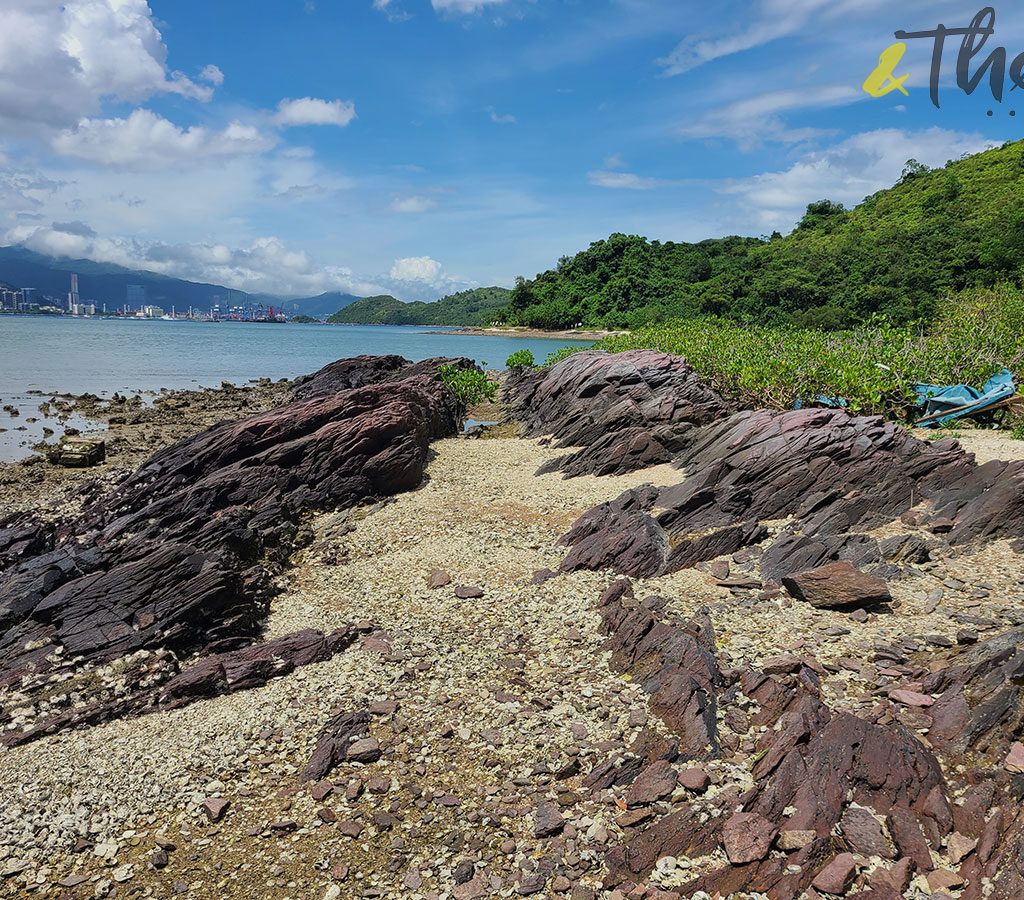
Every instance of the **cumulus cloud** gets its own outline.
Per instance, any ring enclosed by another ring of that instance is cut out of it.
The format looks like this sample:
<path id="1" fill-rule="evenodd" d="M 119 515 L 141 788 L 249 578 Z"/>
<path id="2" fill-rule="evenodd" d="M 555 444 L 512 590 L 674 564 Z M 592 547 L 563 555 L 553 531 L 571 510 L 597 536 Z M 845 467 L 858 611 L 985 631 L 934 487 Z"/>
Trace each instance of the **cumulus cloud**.
<path id="1" fill-rule="evenodd" d="M 41 131 L 72 126 L 82 115 L 96 111 L 105 97 L 133 103 L 161 93 L 173 93 L 204 101 L 212 98 L 212 66 L 205 69 L 207 83 L 200 84 L 181 73 L 168 70 L 166 48 L 146 0 L 69 0 L 62 4 L 44 0 L 7 0 L 0 8 L 0 122 L 9 127 Z"/>
<path id="2" fill-rule="evenodd" d="M 437 207 L 437 201 L 433 198 L 420 195 L 400 195 L 393 198 L 391 206 L 392 211 L 397 213 L 412 214 L 424 213 Z"/>
<path id="3" fill-rule="evenodd" d="M 738 218 L 748 220 L 752 217 L 765 229 L 789 230 L 800 219 L 808 203 L 827 198 L 851 206 L 898 180 L 906 160 L 913 158 L 933 167 L 944 165 L 947 160 L 987 149 L 992 144 L 979 135 L 950 131 L 935 127 L 924 131 L 906 132 L 896 129 L 883 129 L 857 134 L 822 151 L 806 154 L 788 169 L 725 182 L 717 190 L 738 197 Z"/>
<path id="4" fill-rule="evenodd" d="M 395 260 L 390 272 L 391 278 L 401 281 L 416 281 L 433 282 L 437 280 L 441 274 L 443 267 L 441 263 L 427 256 L 402 258 Z"/>
<path id="5" fill-rule="evenodd" d="M 52 141 L 52 147 L 57 153 L 106 166 L 137 170 L 194 165 L 203 158 L 230 156 L 265 152 L 274 145 L 276 139 L 262 133 L 253 126 L 234 121 L 221 131 L 198 126 L 183 129 L 149 110 L 137 109 L 126 118 L 104 119 L 83 119 L 75 128 L 60 132 Z"/>
<path id="6" fill-rule="evenodd" d="M 217 65 L 209 64 L 202 69 L 198 75 L 198 79 L 213 85 L 218 86 L 222 85 L 224 81 L 224 75 Z"/>
<path id="7" fill-rule="evenodd" d="M 308 125 L 333 125 L 345 128 L 356 116 L 353 102 L 337 100 L 331 101 L 308 97 L 298 99 L 285 99 L 280 102 L 274 120 L 278 124 L 286 127 Z"/>

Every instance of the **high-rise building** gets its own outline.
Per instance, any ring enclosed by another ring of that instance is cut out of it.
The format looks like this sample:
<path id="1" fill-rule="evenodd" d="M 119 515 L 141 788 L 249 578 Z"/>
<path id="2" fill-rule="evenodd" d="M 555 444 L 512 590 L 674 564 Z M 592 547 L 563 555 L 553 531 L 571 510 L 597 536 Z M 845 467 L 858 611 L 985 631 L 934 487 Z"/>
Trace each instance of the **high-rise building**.
<path id="1" fill-rule="evenodd" d="M 71 289 L 68 295 L 68 311 L 74 315 L 78 315 L 78 309 L 80 302 L 78 287 L 78 274 L 72 273 L 70 277 L 71 281 Z"/>
<path id="2" fill-rule="evenodd" d="M 146 289 L 144 285 L 130 284 L 126 286 L 126 297 L 127 307 L 131 310 L 142 309 L 147 303 Z"/>

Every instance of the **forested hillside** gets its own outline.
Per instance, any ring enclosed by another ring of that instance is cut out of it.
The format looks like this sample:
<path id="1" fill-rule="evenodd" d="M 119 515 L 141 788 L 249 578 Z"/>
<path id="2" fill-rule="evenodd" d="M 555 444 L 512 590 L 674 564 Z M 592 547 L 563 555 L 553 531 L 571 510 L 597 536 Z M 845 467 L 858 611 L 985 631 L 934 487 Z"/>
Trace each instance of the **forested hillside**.
<path id="1" fill-rule="evenodd" d="M 329 317 L 328 322 L 346 324 L 427 325 L 481 325 L 493 320 L 509 303 L 511 293 L 507 288 L 489 287 L 469 290 L 447 296 L 435 302 L 427 303 L 421 301 L 405 303 L 389 295 L 384 295 L 364 298 L 345 307 Z"/>
<path id="2" fill-rule="evenodd" d="M 1014 142 L 933 170 L 909 160 L 898 185 L 867 198 L 852 211 L 825 199 L 812 204 L 793 233 L 762 238 L 725 237 L 692 244 L 651 241 L 639 236 L 614 234 L 530 280 L 518 279 L 506 315 L 507 323 L 546 328 L 587 327 L 634 328 L 653 322 L 710 315 L 768 325 L 791 324 L 837 328 L 862 322 L 879 313 L 897 324 L 934 317 L 944 294 L 970 287 L 1020 282 L 1024 264 L 1024 142 Z"/>

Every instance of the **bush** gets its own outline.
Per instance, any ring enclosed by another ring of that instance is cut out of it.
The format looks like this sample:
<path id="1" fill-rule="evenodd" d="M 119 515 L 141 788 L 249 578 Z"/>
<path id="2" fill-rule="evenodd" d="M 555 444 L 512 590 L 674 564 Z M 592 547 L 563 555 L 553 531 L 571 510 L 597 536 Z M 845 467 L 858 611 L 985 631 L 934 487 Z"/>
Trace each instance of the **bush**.
<path id="1" fill-rule="evenodd" d="M 474 369 L 463 369 L 453 365 L 445 365 L 438 368 L 438 377 L 445 386 L 454 393 L 459 403 L 464 407 L 468 407 L 484 400 L 492 400 L 495 396 L 498 387 L 496 383 L 490 381 L 484 373 Z"/>
<path id="2" fill-rule="evenodd" d="M 524 348 L 516 351 L 508 357 L 505 364 L 507 368 L 535 368 L 535 363 L 534 356 L 530 350 Z"/>
<path id="3" fill-rule="evenodd" d="M 649 348 L 681 356 L 720 394 L 757 408 L 789 409 L 798 401 L 812 404 L 817 397 L 844 397 L 851 412 L 906 419 L 915 399 L 914 383 L 982 385 L 1003 366 L 1017 373 L 1024 367 L 1024 292 L 1013 286 L 970 292 L 948 299 L 936 321 L 928 329 L 917 325 L 895 326 L 879 316 L 860 328 L 835 332 L 787 326 L 741 325 L 718 318 L 693 319 L 648 326 L 630 334 L 604 338 L 594 348 L 617 352 L 638 348 Z M 548 360 L 555 363 L 573 352 L 565 347 Z"/>

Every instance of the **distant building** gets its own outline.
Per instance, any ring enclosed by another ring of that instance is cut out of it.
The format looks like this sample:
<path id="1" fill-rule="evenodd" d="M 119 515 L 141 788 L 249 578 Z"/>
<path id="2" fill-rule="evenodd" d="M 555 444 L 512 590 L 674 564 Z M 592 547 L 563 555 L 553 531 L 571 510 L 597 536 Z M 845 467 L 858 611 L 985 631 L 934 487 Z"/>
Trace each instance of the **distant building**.
<path id="1" fill-rule="evenodd" d="M 71 288 L 68 294 L 67 307 L 69 312 L 74 315 L 80 314 L 78 310 L 80 302 L 78 283 L 78 277 L 76 273 L 70 274 Z"/>
<path id="2" fill-rule="evenodd" d="M 158 318 L 164 315 L 164 312 L 162 308 L 154 305 L 144 305 L 140 311 L 139 316 L 145 318 Z"/>
<path id="3" fill-rule="evenodd" d="M 144 285 L 130 284 L 126 286 L 126 299 L 127 307 L 132 310 L 141 309 L 145 306 L 147 302 L 146 289 Z"/>

